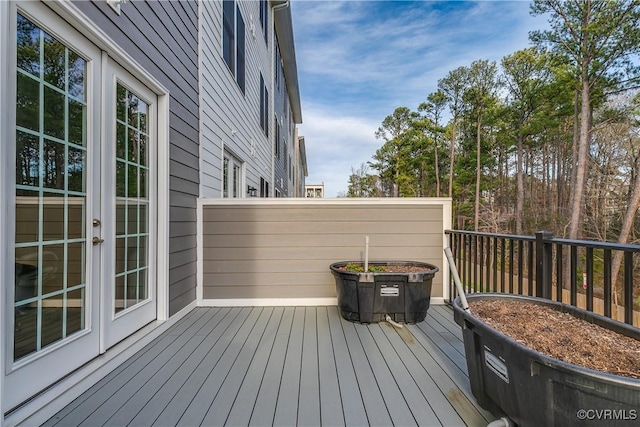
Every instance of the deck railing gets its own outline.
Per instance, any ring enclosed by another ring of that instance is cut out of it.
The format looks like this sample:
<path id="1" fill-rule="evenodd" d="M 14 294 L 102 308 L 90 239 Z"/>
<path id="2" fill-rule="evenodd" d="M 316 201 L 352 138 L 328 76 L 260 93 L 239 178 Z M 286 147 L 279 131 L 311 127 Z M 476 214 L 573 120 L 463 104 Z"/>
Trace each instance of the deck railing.
<path id="1" fill-rule="evenodd" d="M 554 238 L 551 233 L 544 231 L 537 232 L 534 236 L 524 236 L 454 230 L 446 230 L 449 241 L 465 292 L 499 292 L 538 296 L 580 307 L 640 327 L 640 245 Z M 453 299 L 457 295 L 452 281 L 449 292 Z M 613 274 L 617 268 L 619 274 Z"/>

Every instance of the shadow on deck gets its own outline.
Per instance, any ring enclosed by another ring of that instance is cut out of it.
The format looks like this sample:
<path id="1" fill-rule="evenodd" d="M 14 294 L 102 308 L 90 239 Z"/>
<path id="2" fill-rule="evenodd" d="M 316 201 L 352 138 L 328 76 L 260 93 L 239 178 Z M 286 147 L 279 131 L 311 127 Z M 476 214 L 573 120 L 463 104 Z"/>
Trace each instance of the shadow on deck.
<path id="1" fill-rule="evenodd" d="M 432 305 L 424 322 L 397 329 L 386 323 L 364 325 L 351 323 L 341 318 L 336 307 L 315 307 L 196 308 L 175 325 L 49 420 L 45 426 L 103 425 L 107 426 L 286 425 L 362 425 L 485 426 L 494 417 L 479 407 L 471 395 L 460 328 L 454 323 L 451 308 Z"/>

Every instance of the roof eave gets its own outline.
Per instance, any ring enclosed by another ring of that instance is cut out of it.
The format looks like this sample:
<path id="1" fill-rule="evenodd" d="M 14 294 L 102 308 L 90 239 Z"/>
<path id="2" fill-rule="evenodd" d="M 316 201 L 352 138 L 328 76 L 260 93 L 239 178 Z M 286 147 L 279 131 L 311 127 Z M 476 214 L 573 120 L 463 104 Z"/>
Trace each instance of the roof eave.
<path id="1" fill-rule="evenodd" d="M 294 122 L 298 124 L 302 123 L 302 117 L 300 97 L 297 69 L 291 12 L 289 0 L 271 0 L 271 4 L 274 9 L 274 18 L 275 28 L 282 58 L 285 79 L 289 95 L 289 99 L 292 111 Z"/>

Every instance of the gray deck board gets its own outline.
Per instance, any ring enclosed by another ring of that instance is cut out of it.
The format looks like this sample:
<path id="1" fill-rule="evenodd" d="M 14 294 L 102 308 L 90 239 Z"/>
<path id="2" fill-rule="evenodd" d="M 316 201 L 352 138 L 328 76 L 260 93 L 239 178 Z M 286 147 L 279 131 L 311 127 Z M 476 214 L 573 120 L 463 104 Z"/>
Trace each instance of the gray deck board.
<path id="1" fill-rule="evenodd" d="M 347 344 L 340 316 L 336 307 L 329 307 L 328 310 L 329 323 L 339 387 L 342 404 L 342 412 L 344 416 L 344 423 L 348 426 L 362 426 L 368 424 L 367 416 L 353 365 L 352 359 Z"/>
<path id="2" fill-rule="evenodd" d="M 356 329 L 366 326 L 351 323 L 343 322 L 342 323 L 353 366 L 358 382 L 360 391 L 364 404 L 369 424 L 387 426 L 392 424 L 388 409 L 380 390 L 379 385 L 372 370 Z"/>
<path id="3" fill-rule="evenodd" d="M 319 307 L 317 311 L 317 327 L 318 367 L 321 419 L 322 424 L 333 426 L 340 426 L 345 424 L 341 398 L 336 360 L 341 361 L 345 359 L 337 359 L 334 353 L 329 320 L 329 309 L 326 307 Z"/>
<path id="4" fill-rule="evenodd" d="M 277 400 L 287 352 L 287 347 L 292 327 L 295 308 L 287 306 L 284 310 L 266 368 L 255 402 L 249 423 L 252 426 L 263 426 L 272 425 L 274 419 Z"/>
<path id="5" fill-rule="evenodd" d="M 174 398 L 170 402 L 160 413 L 154 425 L 178 425 L 180 419 L 195 397 L 200 391 L 209 374 L 217 365 L 223 354 L 251 311 L 249 308 L 240 309 L 230 326 L 212 348 L 205 358 L 189 376 Z"/>
<path id="6" fill-rule="evenodd" d="M 305 312 L 305 324 L 303 340 L 301 363 L 300 380 L 300 386 L 298 404 L 297 424 L 300 426 L 320 426 L 320 395 L 319 378 L 317 318 L 317 311 L 316 307 L 306 307 Z"/>
<path id="7" fill-rule="evenodd" d="M 462 331 L 459 325 L 457 325 L 453 319 L 452 310 L 444 306 L 435 306 L 433 310 L 428 310 L 428 315 L 430 316 L 441 324 L 457 338 L 461 341 L 463 340 Z"/>
<path id="8" fill-rule="evenodd" d="M 157 354 L 165 349 L 164 343 L 168 342 L 167 334 L 179 328 L 183 330 L 207 314 L 211 310 L 192 310 L 176 325 L 171 328 L 162 336 L 155 340 L 143 350 L 128 360 L 106 376 L 94 386 L 46 422 L 43 426 L 66 425 L 78 425 L 87 417 L 91 414 L 96 407 L 92 400 L 98 402 L 104 400 L 100 395 L 104 388 L 122 372 L 129 368 L 136 369 L 136 366 L 132 366 L 139 358 L 146 357 L 152 358 Z M 102 394 L 108 396 L 113 391 Z M 211 309 L 216 311 L 219 309 Z"/>
<path id="9" fill-rule="evenodd" d="M 95 387 L 83 403 L 61 420 L 61 425 L 86 425 L 90 426 L 104 423 L 109 417 L 125 403 L 127 399 L 134 395 L 140 382 L 144 383 L 160 369 L 189 339 L 189 334 L 182 333 L 177 339 L 171 335 L 164 335 L 150 345 L 147 350 L 136 355 L 126 364 L 126 368 L 120 369 L 108 376 Z M 206 324 L 208 317 L 206 312 L 202 315 L 191 319 L 196 321 L 192 323 L 188 323 L 189 327 L 200 327 Z"/>
<path id="10" fill-rule="evenodd" d="M 293 322 L 289 339 L 283 372 L 276 405 L 276 409 L 273 424 L 279 426 L 285 426 L 296 425 L 298 412 L 297 408 L 300 386 L 300 373 L 302 361 L 302 349 L 304 333 L 305 311 L 305 307 L 295 307 Z"/>
<path id="11" fill-rule="evenodd" d="M 144 384 L 139 389 L 112 417 L 107 420 L 104 424 L 108 426 L 120 426 L 129 424 L 135 419 L 143 408 L 149 404 L 159 390 L 171 388 L 165 386 L 169 380 L 171 380 L 187 361 L 204 346 L 208 336 L 199 332 L 204 329 L 211 330 L 224 316 L 228 310 L 221 310 L 210 317 L 206 324 L 202 327 L 193 331 L 193 335 L 185 345 L 155 374 Z M 147 425 L 151 424 L 154 420 L 148 419 L 144 421 Z M 127 390 L 122 390 L 126 394 Z"/>
<path id="12" fill-rule="evenodd" d="M 245 377 L 257 351 L 261 338 L 269 334 L 265 332 L 273 313 L 273 307 L 268 307 L 263 309 L 261 314 L 241 348 L 234 362 L 219 389 L 214 400 L 204 418 L 201 424 L 208 425 L 225 425 L 229 414 Z"/>
<path id="13" fill-rule="evenodd" d="M 273 346 L 276 341 L 278 329 L 282 320 L 284 310 L 281 306 L 274 309 L 269 321 L 250 366 L 245 376 L 225 424 L 236 426 L 248 425 L 250 421 L 253 409 L 253 405 L 248 403 L 255 402 L 262 382 L 266 372 L 269 357 L 273 350 Z"/>
<path id="14" fill-rule="evenodd" d="M 460 353 L 456 347 L 459 343 L 456 342 L 456 339 L 450 336 L 443 337 L 429 322 L 421 322 L 418 326 L 423 332 L 434 344 L 438 348 L 452 361 L 456 364 L 461 372 L 466 372 L 466 360 L 463 353 Z"/>
<path id="15" fill-rule="evenodd" d="M 45 426 L 141 426 L 296 425 L 353 426 L 376 425 L 475 426 L 486 425 L 492 418 L 491 414 L 481 409 L 472 397 L 466 371 L 461 334 L 449 307 L 432 306 L 424 322 L 399 329 L 385 323 L 365 325 L 348 322 L 340 317 L 337 307 L 314 307 L 196 308 L 159 337 L 104 378 L 48 421 Z"/>
<path id="16" fill-rule="evenodd" d="M 433 362 L 428 367 L 420 363 L 419 357 L 423 356 L 417 349 L 412 351 L 412 347 L 421 346 L 410 333 L 397 331 L 392 328 L 382 328 L 392 347 L 396 350 L 398 358 L 403 361 L 407 370 L 411 375 L 422 395 L 430 407 L 434 412 L 440 424 L 448 426 L 459 426 L 465 424 L 460 416 L 452 404 L 447 398 L 441 389 L 439 385 L 447 384 L 447 390 L 454 387 L 453 383 L 446 375 L 442 367 Z"/>
<path id="17" fill-rule="evenodd" d="M 452 332 L 447 323 L 442 317 L 435 309 L 433 312 L 428 312 L 429 319 L 426 323 L 451 346 L 463 356 L 464 356 L 464 346 L 460 336 L 461 328 L 457 326 L 457 333 Z"/>
<path id="18" fill-rule="evenodd" d="M 151 425 L 155 423 L 161 413 L 178 394 L 192 373 L 195 372 L 206 357 L 212 350 L 222 335 L 229 327 L 239 313 L 239 310 L 234 313 L 230 313 L 230 309 L 226 308 L 217 313 L 212 319 L 215 326 L 205 337 L 203 341 L 196 351 L 194 351 L 151 398 L 137 413 L 129 424 L 129 426 L 137 426 L 142 427 Z"/>
<path id="19" fill-rule="evenodd" d="M 372 370 L 374 377 L 378 384 L 382 397 L 387 405 L 387 409 L 394 425 L 408 426 L 417 424 L 399 387 L 387 364 L 391 362 L 395 362 L 396 358 L 386 361 L 372 335 L 372 330 L 379 328 L 379 325 L 357 325 L 356 329 L 360 338 L 364 351 Z"/>
<path id="20" fill-rule="evenodd" d="M 400 395 L 406 403 L 414 419 L 422 424 L 432 425 L 439 424 L 439 421 L 429 402 L 425 403 L 425 397 L 407 368 L 403 360 L 399 355 L 397 351 L 391 344 L 383 329 L 393 329 L 394 327 L 386 323 L 382 323 L 376 328 L 370 328 L 371 334 L 380 351 L 381 355 L 398 387 Z M 405 346 L 399 346 L 400 349 Z"/>
<path id="21" fill-rule="evenodd" d="M 192 426 L 201 425 L 208 411 L 220 392 L 224 381 L 230 373 L 231 369 L 247 339 L 261 314 L 262 310 L 252 309 L 243 323 L 241 327 L 230 342 L 227 348 L 208 375 L 177 424 L 187 426 Z"/>

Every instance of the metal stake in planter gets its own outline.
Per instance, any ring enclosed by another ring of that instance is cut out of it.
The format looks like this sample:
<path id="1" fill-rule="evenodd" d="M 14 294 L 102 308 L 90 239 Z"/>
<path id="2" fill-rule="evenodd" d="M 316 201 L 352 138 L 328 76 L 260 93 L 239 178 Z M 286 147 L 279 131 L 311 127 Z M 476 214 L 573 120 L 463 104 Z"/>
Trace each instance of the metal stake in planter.
<path id="1" fill-rule="evenodd" d="M 469 311 L 469 306 L 461 282 L 455 263 L 450 247 L 445 247 L 444 251 L 447 258 L 450 269 L 453 276 L 456 289 L 461 299 L 462 307 L 465 311 Z"/>
<path id="2" fill-rule="evenodd" d="M 369 236 L 365 236 L 365 247 L 364 272 L 368 272 L 368 266 L 369 240 Z"/>

